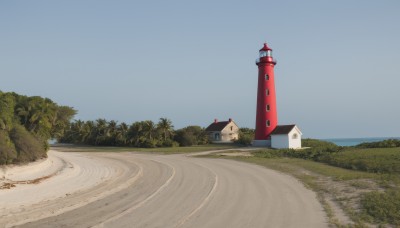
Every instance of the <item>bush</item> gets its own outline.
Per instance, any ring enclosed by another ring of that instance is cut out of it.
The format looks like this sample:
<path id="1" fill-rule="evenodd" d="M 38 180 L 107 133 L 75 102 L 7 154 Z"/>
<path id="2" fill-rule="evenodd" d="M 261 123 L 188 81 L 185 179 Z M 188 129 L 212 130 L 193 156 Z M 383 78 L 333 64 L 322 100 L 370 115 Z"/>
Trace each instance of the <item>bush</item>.
<path id="1" fill-rule="evenodd" d="M 198 126 L 190 126 L 180 129 L 175 132 L 174 140 L 179 143 L 180 147 L 181 146 L 204 145 L 209 143 L 207 135 L 204 129 Z"/>
<path id="2" fill-rule="evenodd" d="M 174 141 L 170 139 L 165 140 L 167 141 L 163 141 L 161 146 L 164 147 L 179 147 L 179 143 Z"/>
<path id="3" fill-rule="evenodd" d="M 239 133 L 239 138 L 234 142 L 237 144 L 244 145 L 248 146 L 251 145 L 254 138 L 254 134 L 247 134 L 240 132 Z"/>
<path id="4" fill-rule="evenodd" d="M 362 143 L 356 146 L 358 148 L 387 148 L 400 147 L 400 140 L 394 139 L 387 139 L 389 140 L 385 140 L 376 142 Z"/>
<path id="5" fill-rule="evenodd" d="M 329 156 L 329 158 L 324 160 L 326 163 L 344 168 L 371 172 L 378 173 L 400 173 L 400 148 L 371 148 L 369 149 L 358 149 L 346 150 L 342 152 L 338 153 L 334 153 Z"/>
<path id="6" fill-rule="evenodd" d="M 12 130 L 10 134 L 10 138 L 14 143 L 17 153 L 17 157 L 15 161 L 18 162 L 29 162 L 34 161 L 38 159 L 47 157 L 45 148 L 43 143 L 37 139 L 23 127 L 17 124 Z"/>
<path id="7" fill-rule="evenodd" d="M 374 221 L 380 223 L 388 223 L 396 225 L 400 225 L 400 190 L 395 190 L 393 189 L 386 192 L 381 192 L 375 191 L 364 194 L 361 200 L 361 204 L 363 208 L 363 213 L 369 217 L 373 218 Z"/>
<path id="8" fill-rule="evenodd" d="M 14 144 L 11 141 L 6 131 L 0 130 L 0 165 L 11 164 L 13 160 L 15 160 L 17 157 L 17 152 L 16 152 Z"/>

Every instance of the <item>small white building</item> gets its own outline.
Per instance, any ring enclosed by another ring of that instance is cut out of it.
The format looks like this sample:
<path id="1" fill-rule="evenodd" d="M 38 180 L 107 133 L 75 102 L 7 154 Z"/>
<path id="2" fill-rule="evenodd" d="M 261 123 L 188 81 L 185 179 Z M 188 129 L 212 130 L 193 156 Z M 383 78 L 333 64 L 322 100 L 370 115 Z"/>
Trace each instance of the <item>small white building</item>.
<path id="1" fill-rule="evenodd" d="M 207 133 L 210 141 L 214 143 L 225 143 L 232 142 L 238 139 L 239 133 L 239 128 L 236 124 L 231 118 L 227 121 L 221 121 L 219 122 L 216 118 L 213 123 L 208 126 L 205 130 Z"/>
<path id="2" fill-rule="evenodd" d="M 279 125 L 272 131 L 271 136 L 271 147 L 274 148 L 288 148 L 297 149 L 301 148 L 301 138 L 302 134 L 298 127 L 295 125 Z"/>

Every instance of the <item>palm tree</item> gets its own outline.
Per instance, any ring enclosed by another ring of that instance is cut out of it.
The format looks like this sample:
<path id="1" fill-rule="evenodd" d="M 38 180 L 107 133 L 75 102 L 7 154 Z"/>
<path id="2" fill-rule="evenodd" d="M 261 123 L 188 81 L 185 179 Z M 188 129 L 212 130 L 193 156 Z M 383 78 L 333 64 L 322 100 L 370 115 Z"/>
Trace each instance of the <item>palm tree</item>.
<path id="1" fill-rule="evenodd" d="M 156 126 L 153 121 L 149 120 L 145 121 L 143 121 L 144 125 L 143 132 L 143 136 L 144 136 L 152 141 L 156 134 L 156 128 L 157 130 Z"/>
<path id="2" fill-rule="evenodd" d="M 105 141 L 105 140 L 109 133 L 107 126 L 107 121 L 104 119 L 97 119 L 96 122 L 95 128 L 96 132 L 95 145 L 103 144 Z"/>
<path id="3" fill-rule="evenodd" d="M 130 143 L 131 144 L 136 147 L 139 147 L 141 142 L 143 138 L 143 132 L 144 126 L 143 122 L 135 122 L 129 127 L 128 134 L 128 139 Z"/>
<path id="4" fill-rule="evenodd" d="M 172 121 L 166 118 L 160 118 L 160 119 L 157 125 L 157 129 L 159 129 L 162 133 L 164 142 L 167 141 L 167 138 L 171 138 L 173 135 L 174 129 L 173 131 L 174 126 L 172 125 Z"/>
<path id="5" fill-rule="evenodd" d="M 126 123 L 122 122 L 118 127 L 115 134 L 115 142 L 119 145 L 121 145 L 126 146 L 127 142 L 127 136 L 129 127 L 128 126 Z"/>

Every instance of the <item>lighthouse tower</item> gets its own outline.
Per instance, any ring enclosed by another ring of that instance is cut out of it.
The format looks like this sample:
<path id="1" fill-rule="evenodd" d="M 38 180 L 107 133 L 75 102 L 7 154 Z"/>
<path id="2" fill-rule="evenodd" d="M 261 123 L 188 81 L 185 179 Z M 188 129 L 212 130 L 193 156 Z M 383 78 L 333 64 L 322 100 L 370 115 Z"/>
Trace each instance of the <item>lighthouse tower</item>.
<path id="1" fill-rule="evenodd" d="M 272 56 L 272 49 L 268 47 L 265 42 L 263 48 L 260 49 L 259 53 L 259 57 L 256 61 L 256 65 L 258 66 L 258 79 L 257 102 L 256 119 L 255 138 L 253 142 L 253 146 L 271 146 L 271 132 L 276 128 L 277 124 L 277 116 L 276 97 L 274 79 L 274 67 L 276 63 Z"/>

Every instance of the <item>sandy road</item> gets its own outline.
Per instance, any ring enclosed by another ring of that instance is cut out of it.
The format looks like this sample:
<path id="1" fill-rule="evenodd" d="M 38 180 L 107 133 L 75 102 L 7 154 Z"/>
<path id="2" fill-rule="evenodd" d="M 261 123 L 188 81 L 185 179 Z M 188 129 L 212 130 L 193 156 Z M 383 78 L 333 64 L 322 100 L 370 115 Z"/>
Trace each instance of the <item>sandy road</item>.
<path id="1" fill-rule="evenodd" d="M 328 227 L 325 214 L 314 193 L 307 189 L 292 177 L 251 164 L 219 159 L 194 158 L 183 155 L 152 155 L 129 153 L 68 153 L 52 152 L 50 158 L 65 165 L 58 170 L 56 175 L 36 185 L 21 186 L 8 190 L 0 190 L 0 201 L 23 194 L 19 189 L 24 188 L 25 195 L 33 194 L 40 187 L 50 192 L 58 186 L 64 186 L 65 191 L 56 190 L 46 198 L 18 200 L 14 204 L 0 205 L 0 226 L 11 226 L 16 224 L 20 227 L 242 227 Z"/>

